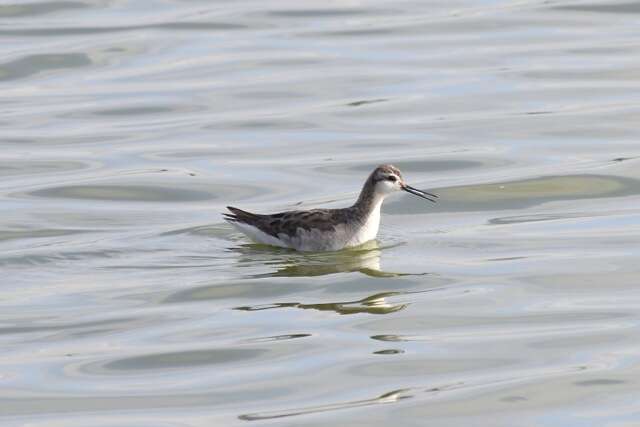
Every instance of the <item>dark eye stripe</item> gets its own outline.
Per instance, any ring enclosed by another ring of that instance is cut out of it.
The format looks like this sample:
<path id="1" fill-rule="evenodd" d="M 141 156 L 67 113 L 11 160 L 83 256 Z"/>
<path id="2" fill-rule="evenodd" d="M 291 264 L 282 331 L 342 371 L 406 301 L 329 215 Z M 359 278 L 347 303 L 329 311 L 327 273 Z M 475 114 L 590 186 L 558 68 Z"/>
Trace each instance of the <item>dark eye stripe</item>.
<path id="1" fill-rule="evenodd" d="M 387 179 L 388 180 L 392 182 L 395 182 L 396 181 L 396 177 L 394 176 L 388 176 Z"/>

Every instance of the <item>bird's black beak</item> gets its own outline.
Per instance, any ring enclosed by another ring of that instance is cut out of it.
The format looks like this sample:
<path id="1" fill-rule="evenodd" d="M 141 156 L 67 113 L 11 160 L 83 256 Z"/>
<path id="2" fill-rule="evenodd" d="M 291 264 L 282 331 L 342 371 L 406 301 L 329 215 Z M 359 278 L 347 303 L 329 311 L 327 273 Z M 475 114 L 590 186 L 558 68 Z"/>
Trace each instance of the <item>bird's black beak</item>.
<path id="1" fill-rule="evenodd" d="M 425 199 L 435 203 L 438 196 L 435 194 L 429 193 L 415 188 L 405 184 L 403 185 L 402 186 L 402 190 L 418 196 Z"/>

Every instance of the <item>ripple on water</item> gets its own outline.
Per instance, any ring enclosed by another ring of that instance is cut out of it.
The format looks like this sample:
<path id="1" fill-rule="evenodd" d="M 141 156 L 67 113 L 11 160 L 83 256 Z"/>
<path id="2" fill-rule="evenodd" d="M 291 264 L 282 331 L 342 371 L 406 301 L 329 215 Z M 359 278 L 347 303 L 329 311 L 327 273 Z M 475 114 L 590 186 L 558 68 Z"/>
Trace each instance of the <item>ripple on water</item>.
<path id="1" fill-rule="evenodd" d="M 636 2 L 619 2 L 621 3 L 603 4 L 583 4 L 563 5 L 553 6 L 553 8 L 557 10 L 586 12 L 599 13 L 626 14 L 640 14 L 640 4 Z"/>
<path id="2" fill-rule="evenodd" d="M 72 229 L 56 229 L 38 228 L 36 229 L 0 229 L 0 242 L 12 240 L 35 239 L 42 238 L 66 236 L 90 232 L 90 230 Z M 2 264 L 2 258 L 0 258 L 0 264 Z"/>
<path id="3" fill-rule="evenodd" d="M 242 30 L 249 28 L 242 24 L 223 22 L 163 22 L 165 23 L 133 25 L 109 26 L 101 26 L 53 27 L 49 28 L 5 29 L 0 30 L 0 35 L 9 36 L 39 37 L 56 36 L 85 35 L 92 35 L 104 33 L 109 33 L 132 32 L 138 30 L 151 30 L 155 29 L 169 31 L 173 30 L 186 31 L 219 31 Z"/>
<path id="4" fill-rule="evenodd" d="M 320 344 L 309 339 L 312 334 L 302 333 L 300 334 L 288 334 L 261 339 L 247 340 L 241 340 L 239 345 L 235 345 L 172 351 L 159 351 L 155 352 L 148 350 L 143 354 L 127 355 L 123 357 L 112 357 L 102 360 L 80 360 L 67 363 L 64 368 L 70 375 L 85 376 L 106 375 L 114 377 L 147 375 L 149 371 L 156 371 L 178 376 L 182 375 L 180 371 L 191 370 L 199 370 L 203 368 L 230 369 L 240 369 L 230 373 L 229 379 L 251 376 L 257 381 L 262 375 L 270 376 L 262 370 L 263 364 L 316 352 Z M 292 368 L 299 368 L 298 363 L 293 363 Z M 165 383 L 164 387 L 172 388 L 171 384 Z M 238 366 L 244 366 L 247 371 L 243 371 Z M 206 377 L 201 380 L 207 382 Z M 125 382 L 130 380 L 122 378 Z"/>
<path id="5" fill-rule="evenodd" d="M 124 182 L 97 184 L 78 184 L 44 188 L 28 192 L 16 192 L 8 195 L 15 198 L 32 197 L 50 199 L 62 199 L 85 200 L 108 201 L 134 203 L 152 202 L 157 203 L 195 202 L 205 201 L 209 202 L 219 199 L 228 200 L 232 195 L 235 201 L 261 194 L 266 191 L 254 186 L 218 182 L 210 184 L 202 181 L 182 184 L 164 185 L 169 178 L 154 178 L 144 177 L 144 183 L 128 183 Z M 173 181 L 187 181 L 192 178 L 193 173 L 182 173 L 177 176 L 174 172 Z M 157 171 L 161 175 L 169 170 L 162 169 Z M 142 173 L 152 175 L 154 171 L 147 171 Z M 163 181 L 162 186 L 153 182 Z"/>
<path id="6" fill-rule="evenodd" d="M 409 399 L 414 396 L 410 393 L 411 389 L 397 389 L 372 398 L 339 402 L 322 405 L 292 408 L 280 410 L 241 414 L 238 418 L 247 421 L 253 421 L 275 419 L 325 412 L 349 409 L 349 408 L 366 407 L 375 405 L 395 403 L 405 399 Z"/>
<path id="7" fill-rule="evenodd" d="M 188 368 L 209 365 L 214 365 L 240 362 L 257 358 L 267 352 L 267 349 L 245 348 L 219 348 L 215 349 L 210 349 L 164 353 L 159 353 L 119 359 L 108 362 L 103 365 L 103 368 L 108 371 L 133 371 L 160 370 L 176 368 Z"/>
<path id="8" fill-rule="evenodd" d="M 85 336 L 94 335 L 101 336 L 110 332 L 116 332 L 142 326 L 149 323 L 148 319 L 137 318 L 133 317 L 121 317 L 101 320 L 67 323 L 54 323 L 48 322 L 45 324 L 40 323 L 22 324 L 18 326 L 10 326 L 0 327 L 0 335 L 29 334 L 34 334 L 38 342 L 48 342 L 55 341 L 66 342 L 67 340 Z"/>
<path id="9" fill-rule="evenodd" d="M 132 138 L 131 136 L 101 135 L 68 135 L 61 136 L 46 134 L 36 135 L 38 136 L 27 137 L 19 136 L 5 137 L 0 140 L 2 143 L 9 144 L 13 144 L 17 146 L 23 146 L 29 144 L 35 145 L 39 144 L 46 145 L 54 145 L 59 146 L 102 143 L 108 144 L 113 143 L 123 142 Z"/>
<path id="10" fill-rule="evenodd" d="M 0 161 L 0 177 L 5 177 L 25 175 L 46 174 L 52 174 L 60 172 L 66 172 L 87 169 L 91 166 L 89 162 L 58 160 L 37 160 L 33 161 L 27 160 L 14 160 L 10 161 Z"/>
<path id="11" fill-rule="evenodd" d="M 49 71 L 86 67 L 92 64 L 92 62 L 88 55 L 84 53 L 51 53 L 45 54 L 31 55 L 9 62 L 0 65 L 0 81 L 14 80 L 26 78 L 33 75 Z"/>
<path id="12" fill-rule="evenodd" d="M 494 168 L 506 166 L 510 163 L 504 160 L 486 158 L 484 159 L 464 160 L 448 158 L 433 158 L 421 160 L 409 160 L 403 159 L 386 161 L 399 168 L 406 178 L 410 180 L 409 173 L 418 173 L 422 174 L 426 172 L 430 173 L 452 171 L 481 168 Z M 358 176 L 365 176 L 369 173 L 376 167 L 378 163 L 367 162 L 363 163 L 359 162 L 350 162 L 343 164 L 339 164 L 325 165 L 314 168 L 314 170 L 329 174 L 354 175 L 353 172 L 360 172 Z"/>
<path id="13" fill-rule="evenodd" d="M 33 266 L 49 264 L 50 265 L 62 266 L 66 264 L 76 264 L 80 261 L 84 261 L 88 265 L 99 260 L 106 261 L 110 260 L 125 259 L 130 260 L 136 256 L 152 254 L 156 254 L 164 250 L 158 249 L 145 250 L 140 248 L 132 249 L 127 249 L 68 250 L 56 251 L 50 251 L 42 254 L 38 253 L 21 253 L 0 257 L 0 266 Z M 159 265 L 155 268 L 162 268 Z M 97 267 L 93 265 L 94 270 Z"/>
<path id="14" fill-rule="evenodd" d="M 309 8 L 302 8 L 298 9 L 285 9 L 269 11 L 267 14 L 271 16 L 290 18 L 302 18 L 311 17 L 315 19 L 320 18 L 328 18 L 357 16 L 371 14 L 371 10 L 363 8 L 325 8 L 321 9 Z"/>
<path id="15" fill-rule="evenodd" d="M 303 338 L 310 337 L 312 334 L 304 333 L 298 334 L 289 334 L 266 337 L 254 338 L 244 340 L 245 342 L 254 343 L 270 342 L 287 340 Z"/>
<path id="16" fill-rule="evenodd" d="M 234 309 L 244 311 L 260 311 L 273 309 L 290 308 L 294 308 L 306 310 L 328 311 L 343 315 L 358 314 L 365 314 L 381 315 L 393 313 L 405 309 L 408 304 L 393 304 L 385 298 L 403 294 L 399 292 L 386 292 L 372 295 L 362 299 L 354 301 L 315 303 L 307 304 L 295 302 L 266 304 L 260 305 L 235 307 Z"/>
<path id="17" fill-rule="evenodd" d="M 265 282 L 257 280 L 244 280 L 240 281 L 232 281 L 226 284 L 222 283 L 209 286 L 194 287 L 172 293 L 165 297 L 162 302 L 168 304 L 201 301 L 209 301 L 227 299 L 260 299 L 278 297 L 287 295 L 295 291 L 292 287 L 290 283 L 273 281 Z"/>
<path id="18" fill-rule="evenodd" d="M 625 177 L 601 175 L 568 175 L 564 176 L 553 176 L 522 180 L 501 182 L 488 184 L 470 185 L 432 189 L 428 190 L 439 194 L 440 198 L 436 204 L 422 204 L 420 199 L 408 197 L 400 201 L 389 201 L 388 206 L 388 212 L 400 215 L 421 212 L 438 212 L 499 210 L 522 209 L 548 202 L 556 201 L 622 197 L 640 194 L 640 180 Z"/>
<path id="19" fill-rule="evenodd" d="M 96 110 L 92 113 L 99 116 L 128 116 L 157 115 L 173 113 L 177 114 L 180 113 L 187 113 L 202 110 L 202 108 L 198 108 L 195 106 L 189 106 L 169 105 L 165 106 L 161 105 L 149 105 L 145 106 L 121 106 L 117 108 L 112 108 Z"/>
<path id="20" fill-rule="evenodd" d="M 516 365 L 519 359 L 492 359 L 479 357 L 469 358 L 429 358 L 411 359 L 407 357 L 401 358 L 379 359 L 371 363 L 366 363 L 358 365 L 354 365 L 348 368 L 349 373 L 358 376 L 382 378 L 384 377 L 405 378 L 428 377 L 429 375 L 438 376 L 442 374 L 455 373 L 463 373 L 466 371 L 475 371 L 492 370 L 499 367 L 507 367 Z"/>
<path id="21" fill-rule="evenodd" d="M 17 17 L 32 17 L 62 11 L 66 11 L 76 9 L 82 9 L 90 6 L 86 3 L 74 1 L 42 1 L 44 2 L 6 4 L 0 5 L 0 17 L 8 18 Z"/>
<path id="22" fill-rule="evenodd" d="M 44 198 L 62 198 L 84 200 L 102 200 L 136 202 L 164 202 L 197 201 L 212 200 L 217 198 L 218 196 L 210 192 L 156 186 L 128 185 L 75 185 L 71 186 L 56 187 L 33 191 L 29 195 Z"/>

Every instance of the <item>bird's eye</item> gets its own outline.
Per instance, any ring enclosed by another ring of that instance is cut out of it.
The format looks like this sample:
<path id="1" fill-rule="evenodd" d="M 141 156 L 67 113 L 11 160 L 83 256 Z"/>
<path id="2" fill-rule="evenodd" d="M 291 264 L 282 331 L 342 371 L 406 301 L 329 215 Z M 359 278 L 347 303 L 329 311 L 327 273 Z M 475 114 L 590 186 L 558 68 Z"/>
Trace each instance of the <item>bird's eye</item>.
<path id="1" fill-rule="evenodd" d="M 394 182 L 398 179 L 394 176 L 392 175 L 390 177 L 389 175 L 386 179 L 389 181 Z"/>

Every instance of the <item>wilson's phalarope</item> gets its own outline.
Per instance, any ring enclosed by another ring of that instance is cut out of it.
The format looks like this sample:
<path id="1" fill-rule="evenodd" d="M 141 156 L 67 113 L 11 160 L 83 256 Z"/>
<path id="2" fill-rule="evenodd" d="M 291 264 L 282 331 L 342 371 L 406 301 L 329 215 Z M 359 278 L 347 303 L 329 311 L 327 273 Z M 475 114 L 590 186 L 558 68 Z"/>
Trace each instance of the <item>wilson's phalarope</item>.
<path id="1" fill-rule="evenodd" d="M 387 196 L 396 191 L 403 190 L 433 202 L 438 196 L 407 185 L 398 169 L 391 165 L 381 165 L 376 168 L 367 179 L 355 204 L 348 208 L 336 209 L 317 209 L 302 211 L 290 211 L 267 215 L 251 213 L 231 206 L 227 207 L 231 214 L 224 213 L 225 219 L 255 242 L 303 251 L 333 251 L 360 245 L 375 238 L 379 229 L 381 204 Z"/>

